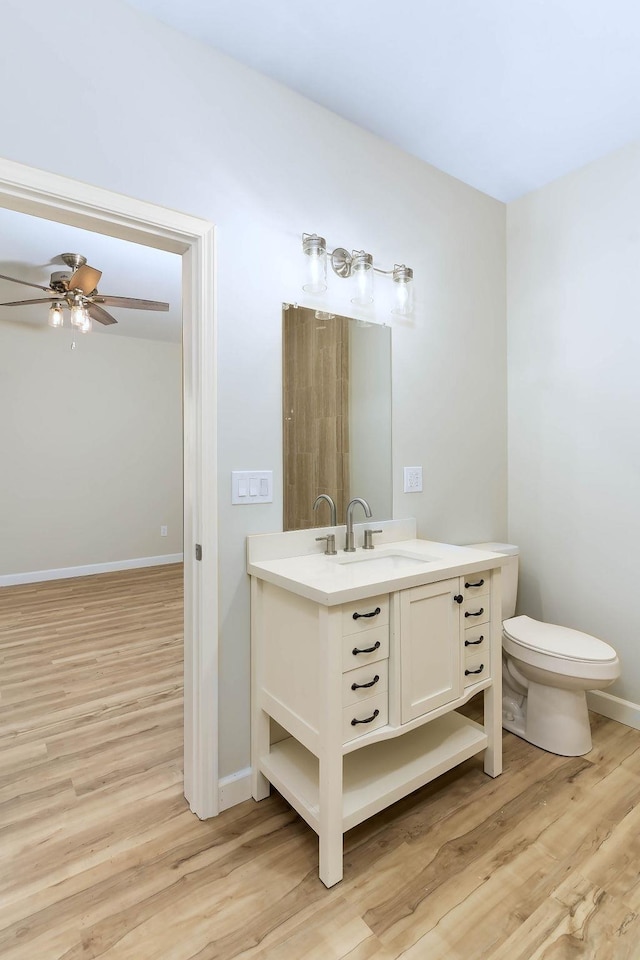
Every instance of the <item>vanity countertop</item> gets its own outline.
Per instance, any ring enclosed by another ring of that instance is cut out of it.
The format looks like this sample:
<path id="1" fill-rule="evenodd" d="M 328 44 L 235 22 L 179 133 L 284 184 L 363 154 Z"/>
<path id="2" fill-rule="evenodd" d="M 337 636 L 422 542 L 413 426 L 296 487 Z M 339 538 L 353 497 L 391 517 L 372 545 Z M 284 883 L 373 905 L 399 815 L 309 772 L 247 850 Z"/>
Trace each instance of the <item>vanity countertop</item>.
<path id="1" fill-rule="evenodd" d="M 507 560 L 506 556 L 488 551 L 419 539 L 411 538 L 384 542 L 369 552 L 359 548 L 352 554 L 339 550 L 337 556 L 327 556 L 320 550 L 302 555 L 255 559 L 248 550 L 247 573 L 301 596 L 327 606 L 331 606 L 420 585 L 500 566 Z"/>

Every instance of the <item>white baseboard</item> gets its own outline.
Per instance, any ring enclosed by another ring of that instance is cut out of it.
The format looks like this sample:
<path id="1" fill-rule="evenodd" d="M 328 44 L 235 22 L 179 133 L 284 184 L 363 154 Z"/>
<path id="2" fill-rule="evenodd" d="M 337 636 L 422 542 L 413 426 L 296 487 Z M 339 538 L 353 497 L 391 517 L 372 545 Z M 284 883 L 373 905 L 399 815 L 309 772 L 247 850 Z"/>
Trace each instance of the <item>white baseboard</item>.
<path id="1" fill-rule="evenodd" d="M 79 566 L 27 572 L 4 575 L 0 575 L 0 587 L 93 575 L 103 573 L 168 564 L 183 562 L 183 553 L 178 554 L 147 557 Z"/>
<path id="2" fill-rule="evenodd" d="M 602 691 L 589 691 L 587 695 L 588 709 L 636 729 L 640 729 L 640 705 L 632 702 L 627 701 Z"/>
<path id="3" fill-rule="evenodd" d="M 219 811 L 222 811 L 251 798 L 251 768 L 246 768 L 224 778 L 219 781 Z"/>

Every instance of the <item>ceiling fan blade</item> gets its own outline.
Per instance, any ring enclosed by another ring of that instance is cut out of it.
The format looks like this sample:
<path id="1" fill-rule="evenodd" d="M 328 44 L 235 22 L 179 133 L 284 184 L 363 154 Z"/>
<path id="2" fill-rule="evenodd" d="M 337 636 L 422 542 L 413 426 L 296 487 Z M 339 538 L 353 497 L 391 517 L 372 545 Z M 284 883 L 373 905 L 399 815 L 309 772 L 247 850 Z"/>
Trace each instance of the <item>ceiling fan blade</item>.
<path id="1" fill-rule="evenodd" d="M 36 288 L 44 291 L 51 292 L 51 288 L 47 286 L 44 286 L 4 275 L 0 275 L 0 279 L 9 281 Z"/>
<path id="2" fill-rule="evenodd" d="M 100 295 L 94 298 L 94 302 L 106 304 L 110 306 L 131 308 L 142 310 L 169 311 L 169 304 L 164 302 L 141 299 Z"/>
<path id="3" fill-rule="evenodd" d="M 53 296 L 55 297 L 30 299 L 19 301 L 1 303 L 0 306 L 5 306 L 28 305 L 35 304 L 59 302 L 60 298 Z"/>
<path id="4" fill-rule="evenodd" d="M 73 290 L 80 289 L 85 295 L 89 295 L 95 290 L 102 275 L 101 271 L 87 265 L 80 267 L 73 273 L 68 282 L 68 289 Z"/>
<path id="5" fill-rule="evenodd" d="M 110 314 L 96 303 L 87 303 L 87 310 L 90 316 L 95 320 L 105 325 L 109 325 L 116 324 L 118 321 Z"/>

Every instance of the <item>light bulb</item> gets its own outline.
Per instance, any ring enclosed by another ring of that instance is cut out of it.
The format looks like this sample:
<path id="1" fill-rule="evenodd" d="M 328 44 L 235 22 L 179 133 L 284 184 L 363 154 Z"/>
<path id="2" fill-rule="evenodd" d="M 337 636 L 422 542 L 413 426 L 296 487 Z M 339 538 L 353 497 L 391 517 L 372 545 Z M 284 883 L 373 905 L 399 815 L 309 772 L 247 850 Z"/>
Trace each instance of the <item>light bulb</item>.
<path id="1" fill-rule="evenodd" d="M 406 316 L 411 315 L 413 308 L 413 270 L 405 266 L 396 264 L 393 271 L 393 280 L 395 284 L 395 305 L 392 309 L 392 314 L 402 316 Z"/>
<path id="2" fill-rule="evenodd" d="M 371 255 L 363 251 L 353 251 L 352 260 L 351 272 L 354 279 L 355 289 L 351 302 L 357 305 L 364 306 L 371 304 L 373 301 L 373 259 Z"/>
<path id="3" fill-rule="evenodd" d="M 63 326 L 64 319 L 63 314 L 63 308 L 61 303 L 57 302 L 49 306 L 48 323 L 52 328 L 59 328 Z"/>
<path id="4" fill-rule="evenodd" d="M 92 328 L 92 319 L 85 307 L 83 320 L 79 327 L 81 333 L 86 333 L 91 332 Z"/>
<path id="5" fill-rule="evenodd" d="M 82 303 L 75 303 L 71 306 L 70 313 L 72 326 L 81 327 L 85 319 L 85 309 Z"/>
<path id="6" fill-rule="evenodd" d="M 303 252 L 306 258 L 305 269 L 305 278 L 302 288 L 307 292 L 315 294 L 323 293 L 327 289 L 326 272 L 326 242 L 324 238 L 315 234 L 311 235 L 303 234 Z"/>

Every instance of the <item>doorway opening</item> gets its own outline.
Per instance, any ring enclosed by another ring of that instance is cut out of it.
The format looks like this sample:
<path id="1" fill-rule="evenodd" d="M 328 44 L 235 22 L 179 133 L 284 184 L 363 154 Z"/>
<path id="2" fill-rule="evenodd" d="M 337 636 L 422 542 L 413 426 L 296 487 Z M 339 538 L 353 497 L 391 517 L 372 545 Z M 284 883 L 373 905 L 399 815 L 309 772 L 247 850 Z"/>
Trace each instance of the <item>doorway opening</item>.
<path id="1" fill-rule="evenodd" d="M 215 816 L 219 811 L 217 761 L 218 699 L 216 498 L 215 320 L 214 315 L 214 228 L 212 223 L 6 160 L 0 159 L 0 207 L 180 255 L 182 259 L 183 315 L 184 554 L 184 792 L 193 812 L 200 818 Z"/>

